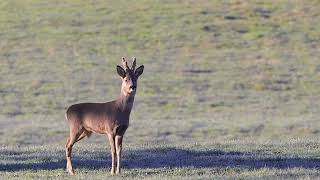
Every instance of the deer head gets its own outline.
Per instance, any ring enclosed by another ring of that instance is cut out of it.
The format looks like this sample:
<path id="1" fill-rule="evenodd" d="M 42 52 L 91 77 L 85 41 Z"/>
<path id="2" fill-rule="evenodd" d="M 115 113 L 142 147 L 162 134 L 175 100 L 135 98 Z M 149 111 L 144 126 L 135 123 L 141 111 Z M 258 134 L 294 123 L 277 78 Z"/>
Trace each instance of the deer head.
<path id="1" fill-rule="evenodd" d="M 126 96 L 134 96 L 136 92 L 137 87 L 137 83 L 138 77 L 142 74 L 144 69 L 144 65 L 139 66 L 136 70 L 135 68 L 136 64 L 136 58 L 133 59 L 132 68 L 129 68 L 128 64 L 124 57 L 123 56 L 122 61 L 123 69 L 122 67 L 118 65 L 117 68 L 117 72 L 120 77 L 121 77 L 122 81 L 121 93 L 125 95 Z"/>

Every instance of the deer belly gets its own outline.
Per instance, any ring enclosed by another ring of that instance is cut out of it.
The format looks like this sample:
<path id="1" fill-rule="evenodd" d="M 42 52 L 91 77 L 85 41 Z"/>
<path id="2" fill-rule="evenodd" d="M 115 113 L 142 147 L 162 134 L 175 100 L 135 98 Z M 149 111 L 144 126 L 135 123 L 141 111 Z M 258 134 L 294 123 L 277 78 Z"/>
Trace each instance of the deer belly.
<path id="1" fill-rule="evenodd" d="M 106 134 L 106 127 L 104 121 L 103 121 L 99 119 L 87 119 L 83 122 L 83 126 L 86 130 L 101 134 Z"/>

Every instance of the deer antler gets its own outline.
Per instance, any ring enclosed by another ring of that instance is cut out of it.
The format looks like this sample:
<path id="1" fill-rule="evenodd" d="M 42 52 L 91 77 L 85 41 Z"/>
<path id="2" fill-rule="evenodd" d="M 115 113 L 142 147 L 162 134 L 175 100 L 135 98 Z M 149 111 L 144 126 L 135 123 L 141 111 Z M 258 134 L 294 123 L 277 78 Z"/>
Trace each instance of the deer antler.
<path id="1" fill-rule="evenodd" d="M 123 56 L 122 59 L 122 63 L 125 70 L 129 69 L 128 63 L 127 62 Z"/>
<path id="2" fill-rule="evenodd" d="M 136 58 L 134 56 L 133 60 L 132 69 L 134 72 L 136 65 Z"/>

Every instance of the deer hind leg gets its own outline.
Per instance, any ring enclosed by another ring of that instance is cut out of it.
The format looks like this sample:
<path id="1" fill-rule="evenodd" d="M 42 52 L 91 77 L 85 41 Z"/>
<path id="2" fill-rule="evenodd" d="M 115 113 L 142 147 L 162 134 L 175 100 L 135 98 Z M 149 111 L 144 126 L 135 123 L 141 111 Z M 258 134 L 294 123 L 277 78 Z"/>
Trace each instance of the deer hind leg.
<path id="1" fill-rule="evenodd" d="M 67 167 L 67 172 L 68 170 L 69 174 L 74 175 L 74 171 L 72 166 L 71 157 L 72 148 L 75 142 L 79 141 L 80 139 L 80 137 L 83 133 L 83 129 L 75 131 L 75 129 L 70 129 L 70 135 L 68 139 L 67 140 L 66 147 L 66 151 Z M 83 138 L 82 136 L 81 140 Z"/>
<path id="2" fill-rule="evenodd" d="M 116 136 L 115 139 L 116 148 L 117 160 L 117 168 L 116 173 L 119 174 L 120 174 L 121 164 L 121 160 L 122 148 L 122 144 L 123 136 Z"/>
<path id="3" fill-rule="evenodd" d="M 75 143 L 81 140 L 85 137 L 88 136 L 86 137 L 90 137 L 92 133 L 92 132 L 85 130 L 83 130 L 83 131 L 79 137 L 77 139 Z"/>
<path id="4" fill-rule="evenodd" d="M 116 163 L 115 159 L 116 153 L 115 140 L 115 136 L 110 134 L 108 134 L 108 137 L 110 145 L 112 158 L 112 161 L 111 174 L 115 174 Z"/>

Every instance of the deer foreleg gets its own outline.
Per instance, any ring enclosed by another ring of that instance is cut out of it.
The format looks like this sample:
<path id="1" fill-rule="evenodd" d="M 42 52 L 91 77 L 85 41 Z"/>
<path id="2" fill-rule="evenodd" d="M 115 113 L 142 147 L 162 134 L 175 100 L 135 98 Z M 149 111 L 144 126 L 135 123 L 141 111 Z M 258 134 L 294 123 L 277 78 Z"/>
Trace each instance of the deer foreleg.
<path id="1" fill-rule="evenodd" d="M 108 135 L 109 142 L 110 144 L 112 159 L 112 161 L 111 174 L 115 174 L 116 162 L 116 158 L 115 160 L 116 154 L 115 139 L 115 137 L 111 135 Z"/>
<path id="2" fill-rule="evenodd" d="M 116 148 L 117 160 L 117 168 L 116 173 L 119 174 L 120 174 L 121 166 L 121 162 L 122 146 L 122 142 L 123 136 L 116 136 L 115 140 L 116 144 Z"/>

